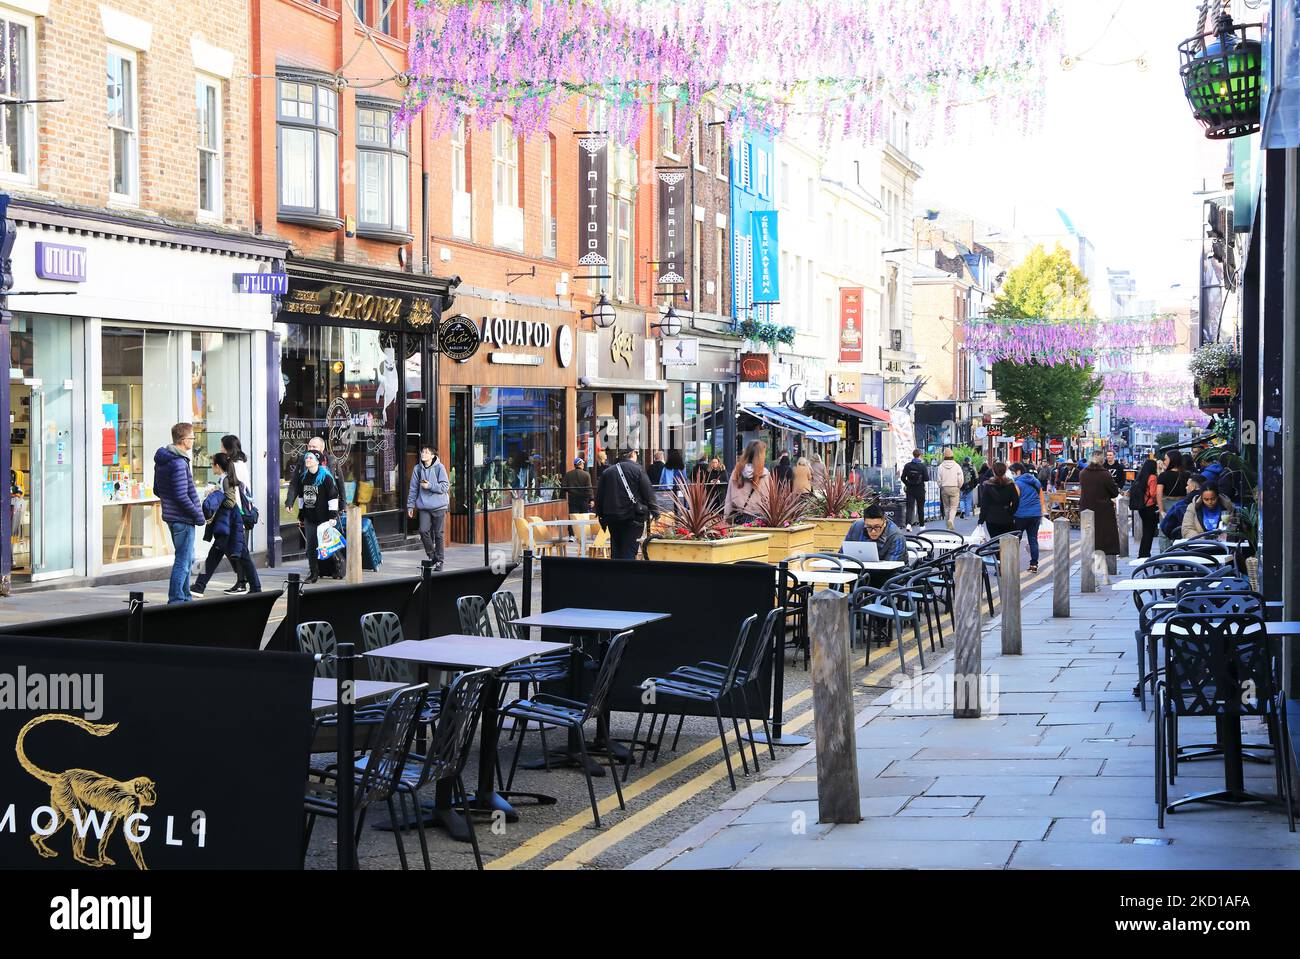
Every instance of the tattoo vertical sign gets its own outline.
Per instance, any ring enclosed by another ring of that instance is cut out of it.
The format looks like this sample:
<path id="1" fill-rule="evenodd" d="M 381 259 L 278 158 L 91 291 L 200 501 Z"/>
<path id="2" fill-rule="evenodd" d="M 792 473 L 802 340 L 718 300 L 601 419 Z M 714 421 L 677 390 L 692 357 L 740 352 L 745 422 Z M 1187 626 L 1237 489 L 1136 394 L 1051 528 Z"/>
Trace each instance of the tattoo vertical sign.
<path id="1" fill-rule="evenodd" d="M 608 253 L 608 137 L 603 134 L 588 134 L 579 137 L 578 192 L 578 245 L 578 263 L 582 266 L 599 268 L 592 273 L 603 276 L 608 275 L 610 264 Z"/>
<path id="2" fill-rule="evenodd" d="M 659 261 L 655 284 L 664 286 L 685 283 L 684 270 L 686 223 L 685 212 L 686 172 L 680 168 L 663 168 L 655 170 L 659 186 L 658 208 L 659 220 Z"/>

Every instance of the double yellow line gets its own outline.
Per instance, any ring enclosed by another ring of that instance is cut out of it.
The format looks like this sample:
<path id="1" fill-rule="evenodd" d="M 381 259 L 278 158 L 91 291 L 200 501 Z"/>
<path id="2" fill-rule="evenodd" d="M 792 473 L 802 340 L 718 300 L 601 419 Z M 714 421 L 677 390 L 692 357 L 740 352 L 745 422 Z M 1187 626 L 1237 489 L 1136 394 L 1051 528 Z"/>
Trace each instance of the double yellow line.
<path id="1" fill-rule="evenodd" d="M 600 854 L 671 812 L 728 775 L 726 763 L 720 760 L 645 807 L 601 832 L 546 868 L 551 869 L 578 869 L 590 864 Z M 537 834 L 506 854 L 485 864 L 485 869 L 512 869 L 530 862 L 558 843 L 591 825 L 590 813 L 586 809 L 568 819 Z M 673 778 L 676 774 L 720 752 L 721 746 L 717 740 L 710 741 L 658 767 L 623 788 L 626 804 Z M 862 685 L 878 686 L 898 668 L 887 659 L 860 680 Z M 793 732 L 811 724 L 815 711 L 809 709 L 783 723 L 783 729 Z M 812 698 L 810 687 L 787 698 L 782 707 L 783 714 Z M 603 817 L 617 809 L 617 796 L 611 795 L 597 803 Z M 1050 575 L 1050 566 L 1024 582 L 1023 587 L 1032 587 Z M 744 748 L 744 744 L 736 741 L 733 733 L 727 742 L 730 748 Z M 866 665 L 866 656 L 853 662 L 854 672 Z M 951 627 L 951 615 L 945 614 L 941 622 Z"/>

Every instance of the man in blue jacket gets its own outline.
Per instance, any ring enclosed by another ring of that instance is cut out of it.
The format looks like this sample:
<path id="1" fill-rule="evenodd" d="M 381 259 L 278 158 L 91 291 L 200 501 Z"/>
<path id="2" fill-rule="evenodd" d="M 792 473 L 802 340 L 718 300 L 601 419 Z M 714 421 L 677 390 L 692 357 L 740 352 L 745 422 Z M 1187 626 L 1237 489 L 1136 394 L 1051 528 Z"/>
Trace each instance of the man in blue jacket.
<path id="1" fill-rule="evenodd" d="M 174 550 L 174 561 L 169 583 L 168 604 L 191 601 L 189 578 L 193 561 L 195 528 L 206 523 L 194 481 L 190 456 L 194 445 L 194 429 L 191 423 L 177 423 L 171 429 L 172 444 L 157 449 L 154 459 L 155 467 L 153 489 L 161 504 L 162 516 L 171 534 Z"/>
<path id="2" fill-rule="evenodd" d="M 1016 528 L 1023 531 L 1023 535 L 1028 544 L 1030 555 L 1030 564 L 1027 571 L 1033 573 L 1038 571 L 1039 557 L 1038 532 L 1042 516 L 1041 483 L 1035 474 L 1023 463 L 1018 462 L 1012 465 L 1012 470 L 1017 473 L 1015 481 L 1019 494 L 1019 504 L 1013 518 Z"/>
<path id="3" fill-rule="evenodd" d="M 863 518 L 852 524 L 845 538 L 848 541 L 859 542 L 870 541 L 877 543 L 877 554 L 880 560 L 906 562 L 907 542 L 902 530 L 888 518 L 878 504 L 874 504 L 864 509 Z"/>

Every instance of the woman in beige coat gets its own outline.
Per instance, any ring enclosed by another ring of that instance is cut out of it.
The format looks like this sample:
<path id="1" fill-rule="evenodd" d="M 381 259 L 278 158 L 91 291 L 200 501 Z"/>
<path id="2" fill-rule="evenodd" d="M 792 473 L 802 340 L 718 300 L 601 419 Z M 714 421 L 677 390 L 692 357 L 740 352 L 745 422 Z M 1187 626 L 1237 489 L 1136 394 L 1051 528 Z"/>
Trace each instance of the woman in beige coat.
<path id="1" fill-rule="evenodd" d="M 813 485 L 813 476 L 810 461 L 805 457 L 800 457 L 794 469 L 794 489 L 803 496 L 811 493 Z"/>

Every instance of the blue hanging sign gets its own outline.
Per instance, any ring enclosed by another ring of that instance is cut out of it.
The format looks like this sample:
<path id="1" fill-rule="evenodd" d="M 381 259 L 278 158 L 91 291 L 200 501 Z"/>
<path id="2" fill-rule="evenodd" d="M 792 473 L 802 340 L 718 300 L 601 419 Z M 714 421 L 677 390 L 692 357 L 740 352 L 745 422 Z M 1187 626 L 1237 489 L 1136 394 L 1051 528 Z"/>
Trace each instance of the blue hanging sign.
<path id="1" fill-rule="evenodd" d="M 237 290 L 241 293 L 270 294 L 284 296 L 288 295 L 288 278 L 287 273 L 238 273 L 233 276 Z"/>
<path id="2" fill-rule="evenodd" d="M 780 301 L 779 270 L 778 212 L 774 210 L 752 211 L 752 264 L 753 292 L 752 303 L 775 303 Z"/>

